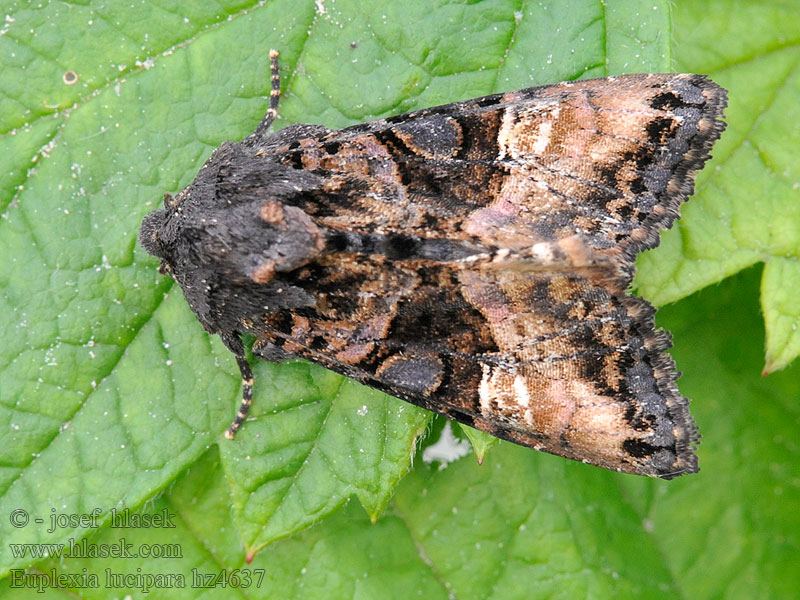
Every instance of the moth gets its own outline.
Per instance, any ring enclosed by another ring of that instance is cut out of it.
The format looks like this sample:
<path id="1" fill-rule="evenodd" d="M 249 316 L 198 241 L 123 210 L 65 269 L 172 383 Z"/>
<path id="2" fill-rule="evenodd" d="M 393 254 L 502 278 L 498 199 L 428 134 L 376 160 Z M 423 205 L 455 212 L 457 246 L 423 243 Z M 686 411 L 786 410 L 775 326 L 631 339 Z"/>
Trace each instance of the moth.
<path id="1" fill-rule="evenodd" d="M 628 292 L 638 252 L 659 245 L 659 231 L 671 227 L 724 125 L 725 90 L 701 74 L 635 74 L 535 87 L 419 110 L 334 131 L 315 124 L 294 124 L 270 134 L 280 92 L 277 52 L 270 52 L 272 89 L 268 113 L 248 138 L 218 147 L 191 184 L 143 219 L 140 244 L 161 261 L 160 271 L 174 278 L 206 332 L 218 335 L 235 357 L 243 379 L 242 405 L 226 435 L 232 439 L 247 416 L 254 383 L 241 335 L 254 335 L 253 354 L 270 362 L 303 358 L 432 411 L 514 443 L 620 472 L 667 478 L 697 471 L 697 429 L 676 383 L 669 333 L 654 327 L 654 307 Z"/>

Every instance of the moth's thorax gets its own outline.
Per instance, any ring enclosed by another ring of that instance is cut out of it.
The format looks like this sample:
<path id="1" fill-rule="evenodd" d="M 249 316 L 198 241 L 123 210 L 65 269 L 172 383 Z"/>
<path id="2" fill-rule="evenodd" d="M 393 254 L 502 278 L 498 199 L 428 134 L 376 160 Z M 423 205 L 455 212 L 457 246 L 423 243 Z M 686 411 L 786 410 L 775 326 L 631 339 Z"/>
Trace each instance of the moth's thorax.
<path id="1" fill-rule="evenodd" d="M 295 306 L 308 303 L 307 295 L 283 281 L 282 275 L 304 265 L 325 249 L 324 233 L 302 209 L 283 202 L 280 198 L 285 189 L 285 168 L 273 164 L 267 159 L 253 157 L 254 150 L 241 144 L 226 144 L 215 152 L 200 171 L 195 181 L 173 198 L 165 197 L 165 207 L 148 215 L 144 220 L 140 236 L 144 248 L 162 260 L 162 269 L 179 284 L 189 304 L 208 331 L 217 332 L 229 327 L 237 327 L 251 315 L 262 312 L 269 307 Z M 259 189 L 253 189 L 250 176 L 256 168 L 259 172 Z M 229 318 L 234 311 L 241 313 L 240 317 Z"/>

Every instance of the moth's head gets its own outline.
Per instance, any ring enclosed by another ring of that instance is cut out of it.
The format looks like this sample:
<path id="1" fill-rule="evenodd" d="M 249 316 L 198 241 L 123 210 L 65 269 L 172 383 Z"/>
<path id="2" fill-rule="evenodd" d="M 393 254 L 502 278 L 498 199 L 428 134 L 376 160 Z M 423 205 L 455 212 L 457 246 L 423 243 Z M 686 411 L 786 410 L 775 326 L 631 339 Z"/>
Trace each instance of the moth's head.
<path id="1" fill-rule="evenodd" d="M 162 274 L 169 273 L 172 260 L 172 249 L 174 241 L 169 234 L 168 224 L 176 203 L 171 195 L 166 194 L 164 198 L 164 208 L 156 210 L 145 216 L 139 231 L 139 240 L 141 244 L 148 253 L 162 260 L 159 270 Z"/>
<path id="2" fill-rule="evenodd" d="M 174 197 L 166 193 L 164 199 L 164 207 L 147 214 L 142 222 L 139 233 L 139 241 L 146 251 L 160 260 L 159 273 L 170 276 L 181 288 L 188 303 L 204 327 L 211 333 L 220 331 L 220 325 L 214 314 L 210 300 L 211 288 L 208 284 L 209 270 L 215 265 L 201 264 L 197 259 L 197 247 L 208 246 L 213 239 L 202 229 L 196 226 L 197 215 L 202 212 L 191 198 L 192 184 Z"/>
<path id="3" fill-rule="evenodd" d="M 162 260 L 158 272 L 176 277 L 175 270 L 181 271 L 187 259 L 186 253 L 196 229 L 196 223 L 201 222 L 218 201 L 214 186 L 221 168 L 232 162 L 232 154 L 235 149 L 235 144 L 223 143 L 209 158 L 200 170 L 194 180 L 176 195 L 164 194 L 163 208 L 154 211 L 145 216 L 140 228 L 139 241 L 148 253 Z"/>

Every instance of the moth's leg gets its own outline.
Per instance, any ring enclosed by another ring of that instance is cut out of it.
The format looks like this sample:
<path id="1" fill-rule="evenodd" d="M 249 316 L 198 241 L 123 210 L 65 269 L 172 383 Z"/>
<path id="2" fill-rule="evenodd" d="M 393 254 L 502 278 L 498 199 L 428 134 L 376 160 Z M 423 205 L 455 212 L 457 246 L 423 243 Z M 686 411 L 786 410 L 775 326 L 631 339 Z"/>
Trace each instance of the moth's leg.
<path id="1" fill-rule="evenodd" d="M 221 339 L 226 346 L 234 355 L 242 377 L 243 392 L 240 407 L 234 420 L 224 435 L 229 439 L 234 439 L 236 433 L 246 418 L 252 401 L 252 393 L 254 382 L 254 378 L 246 357 L 244 347 L 237 333 L 225 335 L 221 335 Z"/>
<path id="2" fill-rule="evenodd" d="M 265 137 L 267 131 L 274 121 L 277 116 L 277 111 L 280 94 L 280 73 L 278 60 L 279 52 L 273 49 L 269 51 L 270 65 L 270 78 L 271 86 L 269 106 L 264 117 L 252 135 L 257 138 Z"/>

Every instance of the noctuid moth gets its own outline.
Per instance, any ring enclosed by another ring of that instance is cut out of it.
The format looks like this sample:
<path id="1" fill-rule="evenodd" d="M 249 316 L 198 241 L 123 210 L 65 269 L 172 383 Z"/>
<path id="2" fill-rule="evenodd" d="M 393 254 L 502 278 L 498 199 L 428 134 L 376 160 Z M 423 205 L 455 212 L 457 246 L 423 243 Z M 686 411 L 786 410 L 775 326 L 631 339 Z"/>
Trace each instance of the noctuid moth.
<path id="1" fill-rule="evenodd" d="M 628 292 L 638 252 L 658 245 L 660 230 L 670 228 L 722 129 L 726 91 L 701 74 L 636 74 L 536 87 L 420 110 L 339 130 L 299 123 L 270 134 L 280 89 L 276 51 L 271 56 L 272 88 L 269 111 L 253 133 L 239 143 L 222 143 L 191 184 L 143 220 L 139 240 L 181 288 L 189 305 L 208 333 L 217 334 L 235 356 L 244 381 L 241 408 L 226 435 L 232 439 L 247 415 L 254 382 L 240 335 L 255 335 L 253 354 L 269 361 L 305 358 L 392 395 L 512 442 L 612 470 L 666 478 L 697 471 L 697 432 L 685 398 L 678 392 L 668 333 L 654 329 L 654 307 Z"/>

